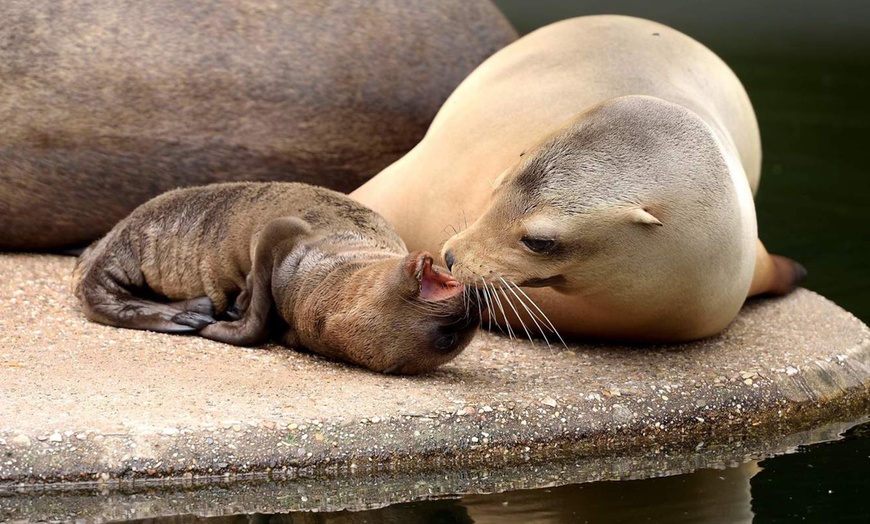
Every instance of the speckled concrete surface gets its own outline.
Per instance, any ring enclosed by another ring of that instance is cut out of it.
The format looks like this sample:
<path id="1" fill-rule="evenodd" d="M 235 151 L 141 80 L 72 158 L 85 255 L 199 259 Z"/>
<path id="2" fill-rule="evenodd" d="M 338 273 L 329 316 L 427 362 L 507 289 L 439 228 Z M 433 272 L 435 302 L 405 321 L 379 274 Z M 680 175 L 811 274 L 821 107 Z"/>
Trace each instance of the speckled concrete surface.
<path id="1" fill-rule="evenodd" d="M 200 339 L 117 329 L 86 322 L 68 289 L 72 258 L 32 255 L 0 255 L 0 490 L 8 494 L 34 484 L 91 481 L 104 488 L 148 484 L 148 479 L 174 478 L 189 483 L 261 472 L 284 478 L 306 475 L 340 477 L 386 469 L 396 473 L 479 465 L 506 466 L 557 454 L 572 457 L 644 457 L 654 453 L 692 452 L 742 440 L 771 441 L 796 431 L 867 412 L 870 393 L 870 329 L 826 299 L 803 289 L 784 299 L 751 301 L 731 327 L 718 338 L 668 348 L 572 345 L 569 349 L 509 341 L 498 335 L 482 334 L 459 359 L 432 374 L 414 378 L 386 377 L 278 347 L 250 349 L 233 347 Z"/>

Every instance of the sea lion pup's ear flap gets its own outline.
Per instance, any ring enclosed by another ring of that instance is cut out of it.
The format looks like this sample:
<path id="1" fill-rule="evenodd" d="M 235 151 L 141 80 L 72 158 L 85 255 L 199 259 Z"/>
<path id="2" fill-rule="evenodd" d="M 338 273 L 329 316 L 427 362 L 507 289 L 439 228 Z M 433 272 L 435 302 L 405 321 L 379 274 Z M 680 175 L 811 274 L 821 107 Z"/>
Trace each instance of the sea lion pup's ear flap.
<path id="1" fill-rule="evenodd" d="M 426 251 L 417 251 L 407 255 L 402 263 L 403 271 L 408 279 L 412 281 L 420 298 L 424 300 L 437 301 L 450 298 L 462 292 L 463 287 L 447 270 L 434 265 L 434 258 Z"/>
<path id="2" fill-rule="evenodd" d="M 630 209 L 629 216 L 632 221 L 636 223 L 650 225 L 663 226 L 662 222 L 660 221 L 653 215 L 645 209 L 640 207 Z"/>

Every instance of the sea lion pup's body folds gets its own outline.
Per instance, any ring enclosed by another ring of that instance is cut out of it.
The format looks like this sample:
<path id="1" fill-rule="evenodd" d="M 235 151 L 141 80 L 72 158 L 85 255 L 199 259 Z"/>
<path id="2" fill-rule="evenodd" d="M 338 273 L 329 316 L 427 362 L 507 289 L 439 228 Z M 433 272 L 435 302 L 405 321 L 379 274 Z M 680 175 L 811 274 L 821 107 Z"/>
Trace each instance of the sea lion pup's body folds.
<path id="1" fill-rule="evenodd" d="M 115 326 L 173 333 L 197 333 L 207 338 L 239 345 L 256 345 L 277 334 L 287 346 L 306 348 L 331 358 L 348 361 L 382 372 L 413 374 L 432 369 L 456 356 L 471 340 L 479 320 L 479 308 L 464 295 L 463 287 L 446 271 L 435 266 L 427 252 L 408 253 L 401 239 L 380 216 L 337 192 L 295 183 L 229 183 L 171 191 L 142 205 L 81 256 L 74 271 L 73 286 L 88 319 Z"/>
<path id="2" fill-rule="evenodd" d="M 581 337 L 663 341 L 689 340 L 716 334 L 733 320 L 748 295 L 788 292 L 803 274 L 799 264 L 768 255 L 758 240 L 753 194 L 759 183 L 761 155 L 758 127 L 748 96 L 733 72 L 711 51 L 685 35 L 655 22 L 620 16 L 594 16 L 563 21 L 535 31 L 494 55 L 469 76 L 444 105 L 423 141 L 412 151 L 351 195 L 392 222 L 410 249 L 439 249 L 458 280 L 510 299 L 512 285 L 523 286 L 563 334 Z M 521 328 L 520 322 L 491 308 L 504 321 Z M 444 227 L 450 223 L 462 230 L 450 238 Z M 431 203 L 422 217 L 417 211 L 424 201 Z"/>

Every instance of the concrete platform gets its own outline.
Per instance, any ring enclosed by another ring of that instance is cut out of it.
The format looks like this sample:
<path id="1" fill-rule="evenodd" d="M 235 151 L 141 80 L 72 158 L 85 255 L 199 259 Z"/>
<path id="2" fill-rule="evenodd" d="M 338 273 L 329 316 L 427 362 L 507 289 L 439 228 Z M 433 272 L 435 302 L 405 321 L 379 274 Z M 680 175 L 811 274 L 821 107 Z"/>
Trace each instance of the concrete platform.
<path id="1" fill-rule="evenodd" d="M 0 495 L 74 487 L 127 490 L 176 483 L 189 486 L 242 479 L 291 478 L 350 479 L 362 473 L 388 472 L 392 475 L 422 475 L 429 471 L 511 468 L 531 463 L 556 464 L 559 460 L 589 460 L 589 478 L 644 477 L 744 459 L 793 433 L 870 413 L 870 331 L 862 322 L 824 298 L 803 289 L 783 299 L 751 300 L 731 327 L 721 336 L 696 343 L 665 347 L 632 347 L 582 344 L 566 348 L 510 341 L 499 335 L 484 333 L 456 361 L 429 375 L 412 378 L 383 376 L 279 347 L 238 348 L 201 339 L 111 328 L 86 322 L 68 288 L 73 259 L 66 257 L 0 254 Z M 744 447 L 744 442 L 756 442 L 756 452 Z"/>

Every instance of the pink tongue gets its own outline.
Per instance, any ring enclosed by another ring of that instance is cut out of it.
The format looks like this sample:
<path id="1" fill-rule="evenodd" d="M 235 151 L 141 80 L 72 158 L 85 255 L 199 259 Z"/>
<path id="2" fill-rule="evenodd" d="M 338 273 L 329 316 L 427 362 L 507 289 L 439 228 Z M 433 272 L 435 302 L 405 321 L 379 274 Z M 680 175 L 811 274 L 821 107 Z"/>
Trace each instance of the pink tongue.
<path id="1" fill-rule="evenodd" d="M 437 268 L 433 267 L 430 259 L 424 262 L 423 270 L 420 287 L 420 297 L 426 300 L 437 301 L 448 299 L 456 296 L 462 293 L 463 287 L 452 275 Z"/>

